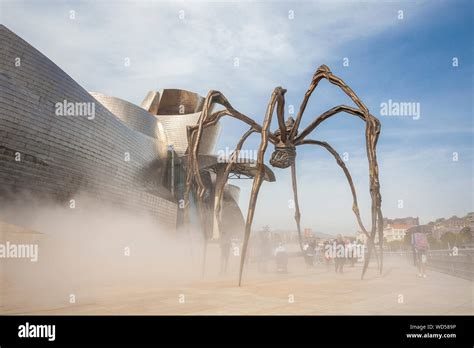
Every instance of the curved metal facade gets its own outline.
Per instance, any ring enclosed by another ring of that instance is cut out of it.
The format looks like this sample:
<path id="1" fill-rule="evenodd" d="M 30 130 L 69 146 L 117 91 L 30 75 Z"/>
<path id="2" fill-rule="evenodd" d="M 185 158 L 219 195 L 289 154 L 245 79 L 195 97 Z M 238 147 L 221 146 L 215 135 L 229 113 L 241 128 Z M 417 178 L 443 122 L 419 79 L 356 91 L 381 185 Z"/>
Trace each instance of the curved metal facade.
<path id="1" fill-rule="evenodd" d="M 178 89 L 165 89 L 157 92 L 151 91 L 140 105 L 155 116 L 163 124 L 169 143 L 173 145 L 178 156 L 183 156 L 186 152 L 188 148 L 187 133 L 187 126 L 197 124 L 204 102 L 204 98 L 195 93 Z M 203 141 L 200 146 L 199 153 L 203 155 L 210 155 L 214 154 L 221 128 L 218 122 L 216 125 L 205 129 L 203 133 Z"/>
<path id="2" fill-rule="evenodd" d="M 168 140 L 162 123 L 156 118 L 142 108 L 136 105 L 122 99 L 105 95 L 101 93 L 93 92 L 89 92 L 94 98 L 128 126 L 132 129 L 146 135 L 156 139 L 156 146 L 161 156 L 165 157 L 167 152 Z"/>
<path id="3" fill-rule="evenodd" d="M 130 121 L 126 123 L 96 100 L 70 77 L 46 57 L 2 25 L 0 31 L 1 46 L 0 51 L 0 152 L 0 196 L 11 199 L 13 193 L 26 192 L 41 196 L 49 196 L 61 201 L 68 201 L 80 193 L 86 193 L 98 199 L 123 205 L 130 209 L 149 212 L 167 226 L 174 228 L 176 223 L 176 204 L 166 189 L 155 182 L 144 180 L 152 168 L 158 176 L 164 161 L 160 154 L 162 146 L 159 140 L 133 128 Z M 95 116 L 59 116 L 55 105 L 66 102 L 72 105 L 94 105 Z M 148 134 L 160 134 L 147 129 Z M 150 122 L 148 117 L 142 122 Z"/>
<path id="4" fill-rule="evenodd" d="M 40 198 L 46 197 L 61 202 L 78 199 L 83 195 L 105 202 L 117 204 L 130 210 L 149 213 L 170 229 L 176 229 L 179 218 L 177 204 L 183 184 L 188 146 L 187 137 L 187 126 L 197 125 L 205 98 L 195 93 L 177 89 L 167 89 L 149 92 L 140 107 L 122 99 L 95 92 L 89 93 L 44 55 L 6 28 L 0 25 L 0 161 L 0 203 L 15 198 L 23 199 L 21 193 Z M 217 165 L 217 158 L 214 153 L 221 127 L 219 123 L 205 130 L 199 152 L 200 164 L 208 176 L 212 167 Z M 223 214 L 233 221 L 229 226 L 243 226 L 243 218 L 237 203 L 239 188 L 234 186 L 228 186 L 224 195 Z M 207 186 L 212 192 L 214 183 L 210 180 Z M 174 154 L 169 148 L 173 144 Z M 68 112 L 70 105 L 73 112 Z M 209 202 L 211 211 L 213 203 Z"/>
<path id="5" fill-rule="evenodd" d="M 178 115 L 159 115 L 158 118 L 163 125 L 168 139 L 168 142 L 173 145 L 176 152 L 179 156 L 183 156 L 186 152 L 188 148 L 187 133 L 187 125 L 195 125 L 198 121 L 200 113 L 192 113 L 194 114 Z M 215 126 L 206 128 L 203 132 L 203 142 L 200 144 L 199 153 L 205 155 L 210 155 L 214 154 L 221 127 L 218 123 Z"/>

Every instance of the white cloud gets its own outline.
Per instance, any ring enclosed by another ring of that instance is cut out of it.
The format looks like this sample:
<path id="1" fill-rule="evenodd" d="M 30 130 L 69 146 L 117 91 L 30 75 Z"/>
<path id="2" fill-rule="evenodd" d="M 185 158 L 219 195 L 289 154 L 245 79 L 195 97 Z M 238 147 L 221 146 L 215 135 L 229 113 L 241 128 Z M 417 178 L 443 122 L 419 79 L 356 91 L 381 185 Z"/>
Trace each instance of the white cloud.
<path id="1" fill-rule="evenodd" d="M 85 87 L 137 102 L 147 93 L 146 88 L 160 88 L 174 86 L 191 89 L 204 94 L 210 89 L 223 89 L 232 96 L 242 93 L 243 88 L 248 95 L 269 95 L 274 87 L 303 74 L 310 77 L 316 67 L 335 54 L 341 55 L 345 44 L 362 37 L 373 36 L 396 25 L 395 7 L 388 5 L 380 6 L 370 3 L 306 2 L 299 4 L 288 2 L 196 2 L 148 2 L 142 1 L 110 3 L 106 1 L 62 3 L 54 2 L 8 2 L 3 2 L 3 22 L 9 27 L 49 57 Z M 132 65 L 128 70 L 123 68 L 123 57 L 130 57 Z M 288 10 L 296 12 L 293 21 L 288 18 Z M 234 57 L 239 59 L 240 67 L 234 68 Z M 75 20 L 69 19 L 71 9 L 75 11 Z M 184 11 L 184 19 L 179 19 L 180 11 Z"/>

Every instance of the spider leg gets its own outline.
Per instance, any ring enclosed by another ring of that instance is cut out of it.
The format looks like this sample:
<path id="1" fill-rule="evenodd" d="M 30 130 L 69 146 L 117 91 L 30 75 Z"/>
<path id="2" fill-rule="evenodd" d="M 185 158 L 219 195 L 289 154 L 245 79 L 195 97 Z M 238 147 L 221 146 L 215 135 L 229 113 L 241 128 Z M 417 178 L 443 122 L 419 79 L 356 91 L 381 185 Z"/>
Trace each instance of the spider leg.
<path id="1" fill-rule="evenodd" d="M 372 201 L 371 211 L 372 215 L 372 228 L 369 236 L 368 251 L 368 258 L 369 258 L 372 245 L 375 245 L 375 236 L 378 231 L 379 245 L 381 255 L 380 259 L 379 268 L 381 274 L 383 267 L 383 260 L 382 256 L 383 248 L 383 218 L 381 210 L 381 202 L 380 187 L 378 175 L 378 166 L 376 158 L 376 146 L 380 132 L 380 123 L 377 118 L 371 115 L 365 105 L 350 87 L 341 79 L 333 74 L 326 65 L 322 65 L 317 70 L 313 77 L 313 79 L 300 107 L 295 123 L 290 133 L 290 140 L 295 140 L 296 143 L 301 143 L 306 135 L 316 128 L 320 123 L 338 112 L 344 111 L 362 118 L 366 123 L 366 146 L 369 165 L 370 193 Z M 297 137 L 298 128 L 308 101 L 311 95 L 318 84 L 323 77 L 331 83 L 341 88 L 344 92 L 358 106 L 359 110 L 346 106 L 339 106 L 328 111 L 320 116 Z M 362 274 L 362 279 L 368 266 L 368 261 L 365 262 Z"/>
<path id="2" fill-rule="evenodd" d="M 197 208 L 204 236 L 203 259 L 203 274 L 204 270 L 208 238 L 205 207 L 204 201 L 205 187 L 200 174 L 198 152 L 204 129 L 217 123 L 222 116 L 227 115 L 249 124 L 256 132 L 261 132 L 262 127 L 252 119 L 234 109 L 223 94 L 217 91 L 210 91 L 205 99 L 203 108 L 197 125 L 193 126 L 188 126 L 187 130 L 188 148 L 187 174 L 186 179 L 186 187 L 184 196 L 185 202 L 184 221 L 189 231 L 190 226 L 189 209 L 189 198 L 190 192 L 195 186 Z M 215 104 L 222 105 L 224 109 L 211 113 Z M 269 136 L 272 143 L 276 141 L 276 136 L 270 132 Z"/>
<path id="3" fill-rule="evenodd" d="M 376 156 L 376 146 L 380 129 L 380 122 L 374 117 L 370 115 L 366 122 L 366 134 L 367 154 L 369 165 L 370 192 L 372 203 L 371 209 L 372 223 L 372 228 L 369 234 L 365 228 L 364 228 L 359 214 L 359 210 L 357 206 L 353 209 L 356 215 L 359 225 L 368 238 L 368 252 L 364 264 L 362 275 L 362 279 L 365 274 L 368 267 L 368 263 L 371 255 L 371 251 L 375 248 L 375 238 L 376 232 L 378 232 L 380 256 L 380 261 L 377 253 L 375 253 L 380 273 L 382 272 L 383 266 L 383 218 L 381 210 L 381 203 L 380 186 L 378 176 L 378 166 Z M 350 175 L 338 154 L 339 159 L 338 163 L 343 169 L 350 184 L 354 199 L 354 203 L 357 203 L 355 199 L 355 191 Z M 320 142 L 302 139 L 298 141 L 298 145 L 307 144 L 315 144 L 326 147 L 337 159 L 335 150 L 331 149 Z"/>
<path id="4" fill-rule="evenodd" d="M 330 71 L 326 65 L 321 65 L 317 70 L 314 75 L 311 83 L 304 97 L 299 110 L 293 127 L 290 133 L 290 140 L 294 139 L 297 133 L 303 114 L 305 110 L 310 97 L 322 78 L 324 78 L 327 71 Z"/>
<path id="5" fill-rule="evenodd" d="M 369 237 L 369 234 L 366 229 L 361 219 L 358 204 L 357 196 L 356 191 L 352 178 L 348 169 L 344 162 L 336 150 L 326 142 L 314 140 L 304 140 L 298 145 L 311 144 L 317 145 L 324 148 L 333 155 L 337 163 L 341 168 L 344 172 L 351 190 L 352 195 L 353 199 L 353 205 L 352 209 L 355 215 L 360 228 L 367 237 Z"/>
<path id="6" fill-rule="evenodd" d="M 383 217 L 381 209 L 381 200 L 378 165 L 376 155 L 376 146 L 380 132 L 380 124 L 379 120 L 369 114 L 370 118 L 367 123 L 366 127 L 367 151 L 369 163 L 370 190 L 372 201 L 372 229 L 371 234 L 372 240 L 374 243 L 376 230 L 378 233 L 380 255 L 379 272 L 382 273 L 383 267 Z M 364 268 L 362 276 L 363 277 L 367 268 Z"/>
<path id="7" fill-rule="evenodd" d="M 222 116 L 227 115 L 242 121 L 249 125 L 258 132 L 261 132 L 261 126 L 257 124 L 254 120 L 234 109 L 225 96 L 221 92 L 215 91 L 210 91 L 206 97 L 202 111 L 197 125 L 193 126 L 188 126 L 188 146 L 189 150 L 187 167 L 186 190 L 185 197 L 188 198 L 191 187 L 191 182 L 195 180 L 197 187 L 197 201 L 202 200 L 205 192 L 205 187 L 202 180 L 199 169 L 198 156 L 199 148 L 204 128 L 215 125 Z M 216 104 L 223 106 L 226 109 L 210 114 L 210 113 Z M 271 141 L 275 143 L 276 137 L 272 134 L 270 134 Z"/>
<path id="8" fill-rule="evenodd" d="M 271 122 L 275 106 L 276 103 L 280 104 L 284 99 L 285 90 L 278 86 L 273 92 L 267 108 L 261 132 L 261 140 L 258 153 L 256 167 L 257 165 L 257 171 L 253 183 L 249 205 L 246 222 L 242 252 L 240 263 L 239 278 L 239 288 L 241 285 L 242 277 L 246 254 L 253 220 L 255 212 L 256 203 L 258 195 L 265 173 L 264 157 L 271 133 L 269 129 Z"/>
<path id="9" fill-rule="evenodd" d="M 188 169 L 187 171 L 186 188 L 187 194 L 191 188 L 191 183 L 193 176 L 197 186 L 197 201 L 201 202 L 205 192 L 205 187 L 201 178 L 199 169 L 198 154 L 200 144 L 204 128 L 203 126 L 208 119 L 211 111 L 214 106 L 223 96 L 218 92 L 214 91 L 210 91 L 205 99 L 203 108 L 198 121 L 197 129 L 193 129 L 192 127 L 188 127 L 188 161 L 187 165 Z"/>
<path id="10" fill-rule="evenodd" d="M 333 74 L 329 68 L 325 65 L 321 65 L 317 70 L 314 75 L 311 83 L 304 97 L 298 113 L 296 117 L 295 123 L 290 133 L 290 139 L 293 140 L 296 136 L 303 114 L 305 110 L 310 97 L 317 86 L 322 79 L 327 79 L 331 83 L 340 87 L 351 99 L 357 105 L 364 115 L 368 115 L 368 109 L 362 102 L 352 89 L 341 79 Z"/>
<path id="11" fill-rule="evenodd" d="M 286 92 L 286 90 L 282 88 L 281 93 L 281 97 L 278 97 L 277 106 L 277 116 L 279 127 L 280 138 L 280 142 L 285 143 L 286 143 L 287 139 L 287 130 L 284 118 L 284 108 L 285 102 L 284 95 Z"/>
<path id="12" fill-rule="evenodd" d="M 301 217 L 298 198 L 297 182 L 296 171 L 296 164 L 294 161 L 291 166 L 292 183 L 293 193 L 294 195 L 295 213 L 294 217 L 296 222 L 298 235 L 298 239 L 301 251 L 303 251 L 302 239 L 301 232 L 300 221 Z"/>
<path id="13" fill-rule="evenodd" d="M 238 286 L 241 286 L 242 277 L 246 254 L 247 249 L 253 220 L 255 211 L 256 203 L 258 195 L 264 175 L 264 171 L 259 169 L 254 179 L 251 194 L 246 222 L 245 230 L 244 235 L 244 240 L 242 248 L 242 253 L 240 263 L 239 275 L 239 279 Z M 261 163 L 257 163 L 257 165 L 259 168 Z M 265 150 L 263 148 L 263 153 Z"/>
<path id="14" fill-rule="evenodd" d="M 189 213 L 190 205 L 189 201 L 190 191 L 192 190 L 196 198 L 197 197 L 195 188 L 192 181 L 191 182 L 192 175 L 195 171 L 194 162 L 191 156 L 191 152 L 188 153 L 186 187 L 185 185 L 184 200 L 185 205 L 184 208 L 184 220 L 188 235 L 190 235 L 190 220 Z M 203 238 L 202 261 L 201 272 L 201 276 L 204 276 L 206 260 L 207 250 L 208 237 L 206 232 L 206 228 L 202 211 L 203 208 L 200 199 L 197 199 L 196 202 L 197 206 L 198 214 L 201 224 Z M 191 148 L 191 144 L 193 144 L 194 134 L 188 125 L 187 130 L 188 148 Z"/>
<path id="15" fill-rule="evenodd" d="M 310 144 L 317 145 L 322 147 L 332 154 L 336 161 L 339 166 L 343 171 L 350 187 L 353 199 L 353 205 L 352 209 L 355 215 L 360 229 L 365 234 L 368 239 L 370 239 L 370 235 L 364 225 L 360 216 L 360 211 L 358 205 L 357 195 L 355 187 L 350 173 L 347 167 L 337 151 L 330 145 L 326 142 L 307 139 L 309 140 L 302 140 L 298 145 Z M 374 253 L 377 259 L 378 264 L 378 255 L 374 249 Z"/>
<path id="16" fill-rule="evenodd" d="M 188 133 L 187 133 L 189 148 L 194 149 L 188 153 L 187 176 L 185 194 L 185 217 L 184 221 L 189 225 L 189 195 L 194 179 L 198 182 L 202 181 L 199 168 L 198 157 L 198 153 L 200 138 L 196 135 L 201 134 L 205 128 L 215 125 L 223 116 L 230 116 L 243 122 L 249 125 L 254 132 L 261 132 L 262 127 L 250 118 L 234 109 L 220 92 L 213 91 L 209 93 L 222 99 L 215 103 L 226 106 L 225 109 L 217 111 L 206 117 L 206 121 L 200 121 L 198 125 L 192 126 L 188 126 Z M 276 136 L 272 133 L 269 133 L 269 141 L 275 144 L 277 140 Z M 202 184 L 201 190 L 202 196 L 197 195 L 197 201 L 201 202 L 205 191 L 204 185 Z"/>
<path id="17" fill-rule="evenodd" d="M 325 112 L 319 116 L 313 121 L 299 134 L 295 137 L 294 142 L 296 145 L 302 142 L 308 134 L 309 134 L 324 121 L 337 114 L 341 112 L 345 112 L 351 115 L 356 116 L 360 118 L 364 121 L 366 121 L 366 115 L 359 109 L 344 105 L 339 105 Z"/>
<path id="18" fill-rule="evenodd" d="M 216 184 L 214 202 L 214 212 L 213 235 L 213 239 L 219 239 L 220 235 L 221 213 L 221 209 L 223 193 L 229 177 L 230 172 L 233 168 L 238 159 L 240 151 L 243 145 L 243 144 L 250 135 L 256 131 L 251 127 L 241 138 L 238 143 L 224 171 L 221 175 L 221 180 Z"/>
<path id="19" fill-rule="evenodd" d="M 211 102 L 214 97 L 212 92 L 210 92 L 205 100 L 204 106 L 198 121 L 197 131 L 193 131 L 191 127 L 188 126 L 187 130 L 188 146 L 188 152 L 187 171 L 185 197 L 185 221 L 189 230 L 189 194 L 193 184 L 193 173 L 195 180 L 196 186 L 194 191 L 196 195 L 196 202 L 198 214 L 201 225 L 203 236 L 203 245 L 202 270 L 202 275 L 204 277 L 207 252 L 208 236 L 204 207 L 204 201 L 205 187 L 201 178 L 199 164 L 197 155 L 203 131 L 203 123 L 209 118 L 209 113 L 213 106 Z"/>

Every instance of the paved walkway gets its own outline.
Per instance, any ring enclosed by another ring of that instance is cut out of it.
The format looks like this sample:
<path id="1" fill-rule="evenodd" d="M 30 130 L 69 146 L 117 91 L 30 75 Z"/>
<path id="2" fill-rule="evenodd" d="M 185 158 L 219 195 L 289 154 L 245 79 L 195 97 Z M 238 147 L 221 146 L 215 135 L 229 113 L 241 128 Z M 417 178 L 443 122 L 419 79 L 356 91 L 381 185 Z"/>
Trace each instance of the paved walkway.
<path id="1" fill-rule="evenodd" d="M 333 268 L 329 269 L 322 265 L 308 270 L 300 258 L 291 258 L 288 274 L 277 274 L 272 271 L 264 274 L 258 273 L 254 266 L 247 269 L 241 289 L 236 286 L 237 276 L 235 272 L 237 267 L 237 259 L 233 260 L 231 266 L 232 273 L 224 277 L 213 276 L 195 280 L 162 284 L 132 285 L 128 283 L 95 289 L 86 288 L 78 292 L 76 303 L 23 305 L 21 299 L 14 306 L 7 304 L 0 312 L 12 314 L 163 314 L 193 314 L 197 315 L 218 314 L 298 314 L 302 315 L 339 314 L 473 314 L 473 282 L 441 273 L 429 271 L 426 279 L 416 277 L 416 269 L 403 258 L 395 257 L 387 260 L 383 275 L 378 275 L 374 265 L 368 272 L 365 280 L 360 281 L 361 265 L 346 267 L 344 274 L 335 274 Z M 209 272 L 216 274 L 218 270 L 214 269 Z"/>

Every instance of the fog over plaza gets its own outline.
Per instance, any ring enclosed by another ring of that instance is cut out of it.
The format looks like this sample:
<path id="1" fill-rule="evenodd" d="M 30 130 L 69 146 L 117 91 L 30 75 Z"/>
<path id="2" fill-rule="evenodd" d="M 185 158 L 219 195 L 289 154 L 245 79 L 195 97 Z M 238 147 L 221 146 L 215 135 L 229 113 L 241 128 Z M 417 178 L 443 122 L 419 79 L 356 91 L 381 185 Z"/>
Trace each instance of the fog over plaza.
<path id="1" fill-rule="evenodd" d="M 289 2 L 223 3 L 200 1 L 192 3 L 144 2 L 119 2 L 110 7 L 108 2 L 59 2 L 2 1 L 0 21 L 41 51 L 89 91 L 99 91 L 139 104 L 147 91 L 163 88 L 182 88 L 204 95 L 212 88 L 222 91 L 236 109 L 261 122 L 273 88 L 280 85 L 287 89 L 286 110 L 293 104 L 296 113 L 313 74 L 319 65 L 326 64 L 354 90 L 383 125 L 378 150 L 383 214 L 388 217 L 419 216 L 422 224 L 440 217 L 463 216 L 472 209 L 472 88 L 473 50 L 465 45 L 469 31 L 469 13 L 463 7 L 440 1 L 400 3 Z M 302 226 L 321 232 L 352 234 L 358 229 L 351 209 L 352 197 L 344 175 L 331 156 L 321 149 L 308 146 L 298 148 L 297 160 Z M 363 220 L 370 227 L 370 199 L 368 191 L 368 167 L 365 152 L 364 124 L 357 118 L 340 115 L 321 125 L 310 138 L 327 141 L 339 152 L 348 154 L 347 165 L 354 179 Z M 267 224 L 279 228 L 294 228 L 290 171 L 274 169 L 277 181 L 263 184 L 258 202 L 254 228 Z M 310 100 L 301 128 L 327 109 L 340 104 L 351 104 L 349 99 L 336 87 L 322 81 Z M 233 148 L 247 127 L 236 121 L 223 119 L 223 129 L 217 149 Z M 381 116 L 381 104 L 390 102 L 416 103 L 419 108 L 419 117 Z M 252 181 L 241 180 L 236 183 L 241 187 L 240 206 L 245 213 Z M 254 135 L 246 146 L 252 152 L 258 147 L 258 137 Z M 58 30 L 67 40 L 52 40 Z M 267 151 L 267 162 L 272 150 L 271 145 Z"/>

